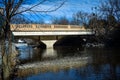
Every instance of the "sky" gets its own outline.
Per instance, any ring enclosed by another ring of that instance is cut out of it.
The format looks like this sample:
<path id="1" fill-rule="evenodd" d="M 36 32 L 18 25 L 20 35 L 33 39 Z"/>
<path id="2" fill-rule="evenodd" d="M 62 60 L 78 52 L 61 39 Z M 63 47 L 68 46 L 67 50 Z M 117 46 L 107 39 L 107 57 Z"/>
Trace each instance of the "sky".
<path id="1" fill-rule="evenodd" d="M 31 13 L 33 14 L 29 13 L 31 14 L 25 13 L 24 14 L 26 17 L 27 15 L 27 18 L 32 20 L 35 21 L 44 20 L 46 24 L 47 23 L 51 23 L 51 20 L 55 18 L 56 16 L 57 18 L 65 16 L 66 18 L 71 19 L 73 14 L 79 11 L 82 11 L 90 13 L 94 12 L 94 10 L 92 8 L 96 7 L 100 5 L 100 1 L 105 1 L 103 0 L 67 0 L 62 7 L 57 10 L 53 12 L 43 13 L 35 13 L 37 14 Z M 43 10 L 41 9 L 45 10 L 43 9 L 55 8 L 56 5 L 60 5 L 58 3 L 60 2 L 56 2 L 54 1 L 56 0 L 52 0 L 51 1 L 51 2 L 47 2 L 43 4 L 42 4 L 39 6 L 33 9 L 40 10 L 40 9 Z M 28 5 L 24 5 L 27 6 L 29 6 L 31 4 L 33 4 L 37 2 L 39 0 L 30 0 L 28 4 Z M 52 2 L 53 1 L 55 2 L 53 2 Z"/>

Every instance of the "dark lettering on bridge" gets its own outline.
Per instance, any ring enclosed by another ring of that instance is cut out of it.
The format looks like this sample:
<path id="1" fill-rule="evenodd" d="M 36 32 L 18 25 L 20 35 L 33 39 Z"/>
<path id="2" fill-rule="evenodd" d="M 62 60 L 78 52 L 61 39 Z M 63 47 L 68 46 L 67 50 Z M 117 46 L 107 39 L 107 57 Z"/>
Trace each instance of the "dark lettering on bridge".
<path id="1" fill-rule="evenodd" d="M 36 27 L 37 28 L 51 28 L 51 25 L 46 25 L 42 24 L 44 25 L 37 24 Z"/>
<path id="2" fill-rule="evenodd" d="M 32 25 L 30 24 L 24 24 L 20 25 L 16 25 L 17 28 L 32 28 Z"/>
<path id="3" fill-rule="evenodd" d="M 54 28 L 68 28 L 68 25 L 54 25 Z"/>

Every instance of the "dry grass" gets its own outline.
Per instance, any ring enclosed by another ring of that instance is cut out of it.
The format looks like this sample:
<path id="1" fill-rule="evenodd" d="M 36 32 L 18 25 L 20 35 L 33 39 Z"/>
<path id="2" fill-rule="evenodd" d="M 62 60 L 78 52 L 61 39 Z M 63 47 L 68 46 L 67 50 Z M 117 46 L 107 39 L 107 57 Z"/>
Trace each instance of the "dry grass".
<path id="1" fill-rule="evenodd" d="M 74 68 L 78 68 L 84 66 L 88 63 L 89 59 L 90 58 L 83 58 L 85 59 L 81 58 L 72 58 L 68 59 L 69 58 L 65 59 L 55 60 L 49 61 L 39 62 L 31 64 L 27 64 L 20 66 L 19 65 L 18 76 L 25 76 L 39 73 L 46 72 L 50 71 L 57 72 L 62 69 L 62 70 L 65 69 L 66 70 L 67 69 Z"/>

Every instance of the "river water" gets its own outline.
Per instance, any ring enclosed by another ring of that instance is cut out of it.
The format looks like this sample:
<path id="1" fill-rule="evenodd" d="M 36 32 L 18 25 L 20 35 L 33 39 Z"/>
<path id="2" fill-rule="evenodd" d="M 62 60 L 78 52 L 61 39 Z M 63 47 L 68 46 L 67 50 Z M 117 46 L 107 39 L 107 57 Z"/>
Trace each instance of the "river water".
<path id="1" fill-rule="evenodd" d="M 19 59 L 21 60 L 21 64 L 30 63 L 38 61 L 44 61 L 58 59 L 65 57 L 84 57 L 91 57 L 91 59 L 88 64 L 81 67 L 65 69 L 60 70 L 55 72 L 53 71 L 43 72 L 36 74 L 32 74 L 27 76 L 16 78 L 14 79 L 21 80 L 120 80 L 120 49 L 112 48 L 86 48 L 82 49 L 74 47 L 67 47 L 57 48 L 57 50 L 56 51 L 51 48 L 46 50 L 34 49 L 30 47 L 29 48 L 27 47 L 28 48 L 19 49 L 20 51 Z M 51 53 L 53 54 L 50 54 Z"/>

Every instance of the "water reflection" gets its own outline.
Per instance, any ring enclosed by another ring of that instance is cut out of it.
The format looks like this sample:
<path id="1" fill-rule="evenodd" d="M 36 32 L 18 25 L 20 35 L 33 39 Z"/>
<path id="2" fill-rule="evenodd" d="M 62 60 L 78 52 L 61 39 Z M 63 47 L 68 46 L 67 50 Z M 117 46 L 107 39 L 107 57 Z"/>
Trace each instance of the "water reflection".
<path id="1" fill-rule="evenodd" d="M 40 73 L 35 75 L 29 76 L 27 76 L 23 78 L 17 78 L 17 80 L 120 80 L 120 50 L 118 49 L 113 49 L 97 48 L 87 48 L 83 50 L 85 51 L 81 51 L 76 48 L 71 48 L 65 49 L 61 48 L 56 51 L 57 53 L 58 58 L 59 56 L 62 57 L 67 56 L 71 55 L 69 56 L 74 56 L 78 55 L 82 57 L 83 56 L 93 57 L 91 59 L 92 63 L 89 63 L 85 66 L 78 68 L 73 68 L 65 70 L 61 70 L 57 72 L 54 72 L 50 71 L 52 72 Z M 40 55 L 39 55 L 34 53 L 33 55 L 33 53 L 28 55 L 27 53 L 27 56 L 31 56 L 35 58 L 36 59 L 40 60 L 40 58 L 42 59 L 41 53 L 39 51 Z M 31 51 L 29 52 L 33 52 L 35 51 L 37 54 L 37 51 L 36 50 Z M 23 50 L 23 54 L 25 54 L 25 50 Z M 42 55 L 44 53 L 43 51 Z M 30 59 L 32 57 L 29 57 Z M 25 57 L 27 58 L 29 58 L 27 57 Z"/>
<path id="2" fill-rule="evenodd" d="M 42 53 L 45 51 L 40 49 L 35 49 L 30 46 L 26 46 L 28 47 L 20 48 L 18 49 L 19 53 L 19 59 L 21 63 L 21 64 L 31 62 L 39 61 L 43 58 L 40 57 L 42 57 Z"/>
<path id="3" fill-rule="evenodd" d="M 120 66 L 116 68 L 117 67 L 113 67 L 107 64 L 105 65 L 101 65 L 101 67 L 97 68 L 100 70 L 96 71 L 97 66 L 94 66 L 94 67 L 91 65 L 85 66 L 81 68 L 73 69 L 65 70 L 61 70 L 58 72 L 50 72 L 35 74 L 37 75 L 28 76 L 24 78 L 17 78 L 17 80 L 120 80 L 120 72 L 116 72 L 118 71 L 114 72 L 113 68 L 114 69 L 119 69 L 120 71 Z M 112 69 L 113 71 L 111 71 Z"/>
<path id="4" fill-rule="evenodd" d="M 58 47 L 55 49 L 51 48 L 42 50 L 43 49 L 37 48 L 33 48 L 30 46 L 26 46 L 28 47 L 20 48 L 18 49 L 19 53 L 19 59 L 21 63 L 26 63 L 30 62 L 28 63 L 32 62 L 46 60 L 50 59 L 61 58 L 69 56 L 80 56 L 81 55 L 81 51 L 85 50 L 83 48 L 75 47 L 69 47 L 71 46 L 67 47 Z"/>
<path id="5" fill-rule="evenodd" d="M 69 46 L 66 46 L 62 47 L 56 47 L 55 50 L 57 53 L 58 57 L 62 57 L 71 56 L 80 56 L 82 51 L 84 51 L 84 48 L 82 47 L 77 47 Z"/>

